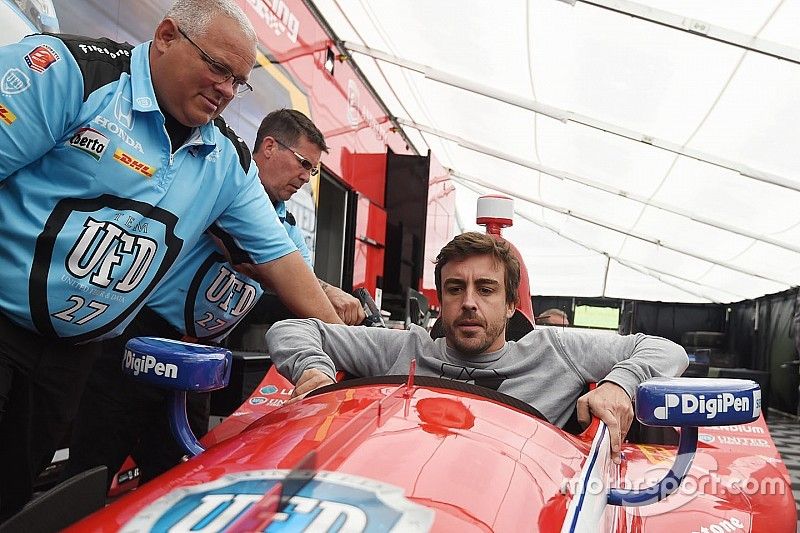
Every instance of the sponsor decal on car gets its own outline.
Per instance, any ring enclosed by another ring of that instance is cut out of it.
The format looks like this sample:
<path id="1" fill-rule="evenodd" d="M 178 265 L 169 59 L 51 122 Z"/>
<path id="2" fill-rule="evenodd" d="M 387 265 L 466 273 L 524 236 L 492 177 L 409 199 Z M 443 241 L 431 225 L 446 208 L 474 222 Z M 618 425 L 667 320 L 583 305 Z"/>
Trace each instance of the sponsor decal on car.
<path id="1" fill-rule="evenodd" d="M 669 463 L 674 462 L 675 455 L 674 450 L 660 446 L 636 444 L 636 446 L 644 455 L 651 464 Z"/>
<path id="2" fill-rule="evenodd" d="M 28 89 L 30 86 L 30 78 L 21 70 L 17 68 L 9 68 L 4 74 L 0 83 L 0 91 L 5 95 L 9 96 L 21 93 Z"/>
<path id="3" fill-rule="evenodd" d="M 0 120 L 7 125 L 11 125 L 18 117 L 7 107 L 0 103 Z"/>
<path id="4" fill-rule="evenodd" d="M 738 396 L 731 393 L 719 393 L 710 397 L 700 394 L 693 394 L 689 393 L 675 394 L 667 393 L 665 397 L 665 405 L 656 408 L 653 415 L 660 420 L 668 420 L 670 409 L 678 408 L 681 414 L 687 415 L 696 413 L 704 414 L 707 419 L 714 419 L 719 413 L 738 412 L 760 411 L 760 395 L 753 394 L 753 398 Z"/>
<path id="5" fill-rule="evenodd" d="M 123 151 L 122 149 L 118 148 L 114 154 L 114 159 L 118 161 L 121 164 L 139 173 L 147 178 L 152 178 L 157 169 L 138 160 Z"/>
<path id="6" fill-rule="evenodd" d="M 108 145 L 109 139 L 95 129 L 88 127 L 84 127 L 77 130 L 67 142 L 67 145 L 82 151 L 88 154 L 95 159 L 99 161 L 105 150 Z"/>
<path id="7" fill-rule="evenodd" d="M 123 360 L 123 368 L 132 370 L 133 375 L 146 374 L 150 373 L 168 378 L 177 379 L 178 375 L 178 366 L 174 364 L 159 362 L 156 357 L 149 355 L 140 355 L 126 348 Z"/>
<path id="8" fill-rule="evenodd" d="M 724 519 L 708 526 L 702 526 L 697 530 L 693 530 L 692 533 L 728 533 L 745 529 L 745 524 L 738 519 L 734 517 L 729 519 Z"/>
<path id="9" fill-rule="evenodd" d="M 48 45 L 42 44 L 35 48 L 24 57 L 27 64 L 30 69 L 40 74 L 49 68 L 53 64 L 60 60 L 60 56 Z"/>
<path id="10" fill-rule="evenodd" d="M 766 448 L 770 447 L 769 443 L 766 439 L 750 438 L 728 436 L 722 435 L 718 435 L 716 438 L 718 443 L 726 445 L 746 446 Z"/>
<path id="11" fill-rule="evenodd" d="M 303 485 L 297 493 L 288 498 L 288 505 L 273 516 L 268 531 L 329 531 L 334 530 L 352 532 L 392 531 L 415 532 L 429 531 L 434 519 L 434 510 L 410 501 L 405 497 L 401 488 L 372 479 L 336 472 L 320 471 L 302 477 Z M 181 487 L 162 497 L 140 511 L 122 528 L 122 532 L 145 531 L 223 531 L 233 526 L 251 510 L 252 506 L 264 498 L 265 494 L 287 478 L 289 470 L 260 470 L 231 474 L 211 482 L 189 487 Z"/>
<path id="12" fill-rule="evenodd" d="M 764 428 L 758 426 L 750 425 L 723 425 L 721 426 L 709 426 L 704 428 L 705 431 L 715 431 L 726 432 L 743 433 L 764 434 Z"/>

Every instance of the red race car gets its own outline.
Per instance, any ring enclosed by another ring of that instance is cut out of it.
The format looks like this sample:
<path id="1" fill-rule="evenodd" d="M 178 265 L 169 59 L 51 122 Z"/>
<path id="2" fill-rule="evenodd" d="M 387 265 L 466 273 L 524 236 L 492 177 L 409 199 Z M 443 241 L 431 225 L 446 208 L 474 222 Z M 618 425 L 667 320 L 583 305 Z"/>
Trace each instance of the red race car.
<path id="1" fill-rule="evenodd" d="M 129 342 L 130 372 L 140 379 L 175 389 L 174 429 L 192 458 L 71 527 L 68 531 L 528 531 L 610 532 L 677 531 L 712 533 L 757 531 L 774 533 L 794 531 L 797 520 L 789 476 L 771 440 L 761 412 L 759 385 L 747 380 L 679 378 L 648 380 L 637 390 L 636 415 L 641 424 L 632 431 L 621 466 L 610 462 L 607 429 L 599 421 L 577 436 L 546 423 L 529 405 L 497 392 L 460 382 L 410 375 L 341 381 L 280 409 L 292 387 L 272 370 L 244 405 L 199 443 L 187 428 L 182 401 L 186 390 L 208 390 L 223 385 L 231 368 L 229 351 L 142 337 Z"/>

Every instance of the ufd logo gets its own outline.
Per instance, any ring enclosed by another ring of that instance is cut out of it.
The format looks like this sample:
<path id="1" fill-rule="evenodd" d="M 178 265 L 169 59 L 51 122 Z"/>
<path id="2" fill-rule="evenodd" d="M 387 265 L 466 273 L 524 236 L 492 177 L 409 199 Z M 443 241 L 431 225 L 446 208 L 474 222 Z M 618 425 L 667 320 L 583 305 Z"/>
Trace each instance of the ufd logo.
<path id="1" fill-rule="evenodd" d="M 139 355 L 130 350 L 126 349 L 123 361 L 123 368 L 131 370 L 133 375 L 146 374 L 152 373 L 167 378 L 177 379 L 178 375 L 178 369 L 177 365 L 169 363 L 161 363 L 153 355 Z"/>
<path id="2" fill-rule="evenodd" d="M 696 413 L 705 414 L 707 419 L 713 419 L 719 414 L 731 411 L 738 412 L 747 412 L 751 410 L 751 398 L 737 396 L 731 393 L 720 393 L 708 398 L 701 394 L 697 395 L 688 393 L 676 394 L 666 393 L 665 398 L 665 405 L 656 408 L 653 415 L 660 420 L 668 420 L 670 409 L 679 408 L 681 414 L 688 415 Z"/>
<path id="3" fill-rule="evenodd" d="M 236 272 L 230 270 L 224 266 L 221 266 L 219 272 L 214 280 L 207 290 L 205 294 L 206 299 L 224 312 L 229 313 L 233 317 L 238 317 L 249 311 L 256 302 L 257 290 L 254 286 L 243 281 L 239 277 Z M 234 299 L 237 300 L 234 305 Z"/>
<path id="4" fill-rule="evenodd" d="M 119 292 L 128 293 L 136 289 L 145 277 L 151 264 L 156 256 L 157 244 L 153 239 L 140 235 L 130 234 L 121 227 L 109 221 L 97 221 L 89 217 L 84 224 L 84 229 L 68 256 L 66 262 L 67 271 L 76 278 L 83 278 L 90 275 L 89 282 L 98 287 L 108 288 L 115 280 L 114 273 L 126 257 L 131 259 L 124 273 L 112 288 Z"/>
<path id="5" fill-rule="evenodd" d="M 366 533 L 377 531 L 413 533 L 429 531 L 434 519 L 434 511 L 406 499 L 401 489 L 375 480 L 336 472 L 316 471 L 312 477 L 305 476 L 294 481 L 303 483 L 300 490 L 289 498 L 286 506 L 272 516 L 271 521 L 263 531 L 321 532 L 334 531 L 353 533 Z M 236 522 L 250 512 L 276 484 L 285 482 L 289 472 L 284 470 L 264 470 L 239 472 L 207 483 L 174 489 L 140 511 L 121 529 L 122 533 L 145 531 L 224 531 L 236 528 Z"/>

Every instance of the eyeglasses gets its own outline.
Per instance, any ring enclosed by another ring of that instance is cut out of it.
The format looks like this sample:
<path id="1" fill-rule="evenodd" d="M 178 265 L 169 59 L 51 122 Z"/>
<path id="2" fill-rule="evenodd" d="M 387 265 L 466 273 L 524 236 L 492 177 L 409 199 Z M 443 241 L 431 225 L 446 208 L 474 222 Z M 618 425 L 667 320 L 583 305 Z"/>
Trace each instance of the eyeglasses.
<path id="1" fill-rule="evenodd" d="M 309 160 L 288 146 L 277 139 L 274 139 L 279 145 L 293 153 L 293 154 L 301 165 L 305 170 L 309 171 L 311 176 L 316 176 L 320 169 Z"/>
<path id="2" fill-rule="evenodd" d="M 232 88 L 235 94 L 239 96 L 249 91 L 253 91 L 253 87 L 244 79 L 234 76 L 230 68 L 216 60 L 208 54 L 199 46 L 179 27 L 177 27 L 179 33 L 200 52 L 201 57 L 217 80 L 217 83 L 224 83 L 233 78 Z"/>

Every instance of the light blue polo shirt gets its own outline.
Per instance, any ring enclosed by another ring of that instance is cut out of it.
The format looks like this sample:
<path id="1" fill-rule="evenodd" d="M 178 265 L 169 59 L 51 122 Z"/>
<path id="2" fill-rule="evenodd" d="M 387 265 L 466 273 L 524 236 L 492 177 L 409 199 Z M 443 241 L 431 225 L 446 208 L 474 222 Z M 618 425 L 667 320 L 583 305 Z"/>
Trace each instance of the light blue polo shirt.
<path id="1" fill-rule="evenodd" d="M 298 249 L 285 232 L 258 178 L 256 168 L 244 143 L 219 119 L 194 130 L 185 145 L 172 152 L 150 77 L 149 42 L 135 47 L 106 40 L 35 35 L 0 49 L 0 269 L 0 312 L 22 326 L 46 336 L 84 342 L 114 336 L 124 329 L 172 266 L 194 247 L 202 233 L 212 225 L 227 233 L 252 263 L 262 263 L 279 258 Z"/>

